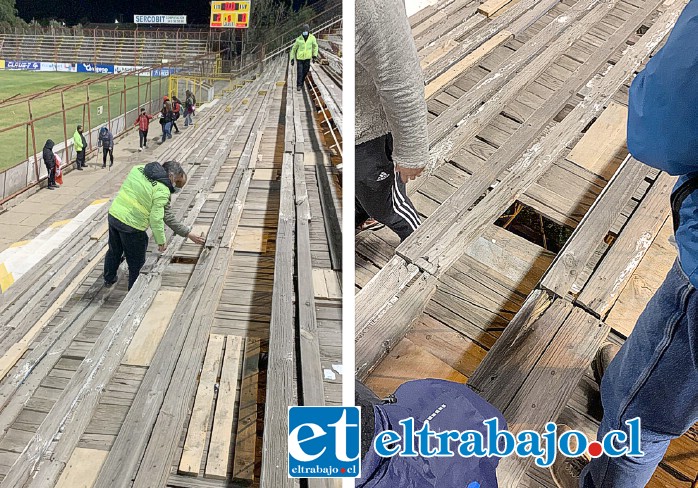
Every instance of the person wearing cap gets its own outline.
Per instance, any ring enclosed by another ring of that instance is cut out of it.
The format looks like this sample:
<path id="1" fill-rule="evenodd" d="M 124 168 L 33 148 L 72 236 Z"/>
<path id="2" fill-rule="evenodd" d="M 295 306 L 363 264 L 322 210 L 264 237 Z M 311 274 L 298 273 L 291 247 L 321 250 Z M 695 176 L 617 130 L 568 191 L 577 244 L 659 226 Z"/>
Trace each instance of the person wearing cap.
<path id="1" fill-rule="evenodd" d="M 83 129 L 82 125 L 78 125 L 75 132 L 73 137 L 73 141 L 76 152 L 76 169 L 81 170 L 87 166 L 85 160 L 85 151 L 87 144 L 86 140 L 83 133 Z"/>
<path id="2" fill-rule="evenodd" d="M 420 217 L 406 192 L 406 182 L 417 178 L 430 159 L 427 125 L 427 108 L 424 93 L 424 79 L 403 0 L 356 0 L 356 34 L 355 57 L 356 72 L 355 147 L 355 192 L 356 198 L 355 227 L 360 229 L 371 218 L 390 228 L 403 241 L 421 224 Z"/>
<path id="3" fill-rule="evenodd" d="M 129 271 L 128 290 L 132 288 L 145 262 L 148 243 L 148 236 L 146 230 L 150 228 L 160 252 L 165 252 L 166 246 L 165 224 L 176 234 L 188 238 L 198 244 L 204 244 L 205 238 L 192 233 L 192 229 L 179 222 L 170 207 L 170 196 L 187 183 L 187 176 L 180 164 L 175 161 L 169 161 L 162 164 L 155 162 L 134 167 L 129 173 L 116 196 L 109 210 L 108 218 L 109 232 L 109 247 L 105 257 L 104 274 L 104 285 L 110 288 L 117 280 L 117 271 L 123 257 L 125 256 Z"/>
<path id="4" fill-rule="evenodd" d="M 506 423 L 501 413 L 464 384 L 440 379 L 425 379 L 405 382 L 388 398 L 381 400 L 366 386 L 356 380 L 355 402 L 361 409 L 361 477 L 356 480 L 356 488 L 497 488 L 496 469 L 499 461 L 499 457 L 463 457 L 454 451 L 454 455 L 449 457 L 440 456 L 428 457 L 417 456 L 407 457 L 396 455 L 386 458 L 379 455 L 374 448 L 374 443 L 379 434 L 388 430 L 403 432 L 401 420 L 414 419 L 414 432 L 419 432 L 427 421 L 431 432 L 459 431 L 478 431 L 484 436 L 483 448 L 487 448 L 487 426 L 484 421 L 497 418 L 499 431 L 506 430 Z M 402 438 L 398 443 L 404 448 L 406 444 Z"/>
<path id="5" fill-rule="evenodd" d="M 301 35 L 297 37 L 291 50 L 290 61 L 292 67 L 296 61 L 298 62 L 297 71 L 297 91 L 301 90 L 310 68 L 310 61 L 316 62 L 318 54 L 318 46 L 317 41 L 314 35 L 310 33 L 310 28 L 308 24 L 304 24 Z"/>

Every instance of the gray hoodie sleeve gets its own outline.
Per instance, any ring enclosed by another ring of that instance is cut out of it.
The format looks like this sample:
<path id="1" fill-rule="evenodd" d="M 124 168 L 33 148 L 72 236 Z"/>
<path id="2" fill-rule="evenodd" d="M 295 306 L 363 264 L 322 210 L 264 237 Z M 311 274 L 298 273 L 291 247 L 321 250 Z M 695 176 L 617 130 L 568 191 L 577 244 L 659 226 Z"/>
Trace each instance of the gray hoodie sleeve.
<path id="1" fill-rule="evenodd" d="M 191 229 L 183 224 L 177 220 L 175 215 L 169 203 L 164 207 L 164 222 L 175 234 L 180 236 L 185 237 L 191 232 Z"/>
<path id="2" fill-rule="evenodd" d="M 113 148 L 114 146 L 114 139 L 113 134 L 111 131 L 108 133 L 109 139 L 109 148 Z"/>
<path id="3" fill-rule="evenodd" d="M 365 8 L 362 15 L 357 15 L 356 51 L 357 55 L 356 61 L 369 73 L 377 89 L 388 124 L 394 140 L 393 160 L 398 165 L 409 168 L 421 168 L 427 165 L 429 157 L 429 149 L 427 129 L 427 108 L 424 96 L 424 80 L 417 52 L 412 35 L 403 0 L 364 0 L 360 2 Z"/>

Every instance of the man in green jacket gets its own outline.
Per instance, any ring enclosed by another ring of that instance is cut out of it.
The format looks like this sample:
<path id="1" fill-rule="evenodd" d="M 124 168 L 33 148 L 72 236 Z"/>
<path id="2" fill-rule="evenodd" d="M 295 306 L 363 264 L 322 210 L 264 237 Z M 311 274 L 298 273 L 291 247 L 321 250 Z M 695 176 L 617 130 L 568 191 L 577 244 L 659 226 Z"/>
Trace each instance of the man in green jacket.
<path id="1" fill-rule="evenodd" d="M 104 275 L 104 283 L 107 288 L 116 283 L 118 266 L 125 255 L 129 270 L 129 291 L 136 280 L 145 261 L 148 243 L 147 228 L 150 227 L 160 252 L 166 251 L 165 225 L 171 228 L 175 234 L 188 238 L 199 245 L 205 242 L 204 237 L 194 235 L 190 228 L 177 221 L 174 213 L 170 208 L 170 198 L 177 188 L 182 188 L 187 181 L 187 177 L 180 164 L 174 160 L 162 164 L 155 162 L 134 167 L 127 176 L 110 208 L 108 217 L 109 231 L 109 247 L 105 258 Z"/>
<path id="2" fill-rule="evenodd" d="M 310 60 L 317 61 L 318 51 L 318 46 L 316 38 L 309 31 L 309 25 L 304 23 L 302 34 L 296 39 L 291 51 L 290 58 L 291 65 L 293 66 L 295 61 L 298 61 L 297 72 L 297 91 L 301 90 L 310 68 Z"/>
<path id="3" fill-rule="evenodd" d="M 82 170 L 82 168 L 87 166 L 85 162 L 85 151 L 87 142 L 83 134 L 83 129 L 81 125 L 78 125 L 73 137 L 73 141 L 76 152 L 76 169 Z"/>

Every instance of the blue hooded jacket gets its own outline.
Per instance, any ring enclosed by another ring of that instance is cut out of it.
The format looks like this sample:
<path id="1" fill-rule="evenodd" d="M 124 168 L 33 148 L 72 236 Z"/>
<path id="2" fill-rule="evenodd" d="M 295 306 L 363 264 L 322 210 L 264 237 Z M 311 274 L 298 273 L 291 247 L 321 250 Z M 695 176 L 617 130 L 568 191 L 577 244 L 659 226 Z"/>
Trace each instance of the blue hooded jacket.
<path id="1" fill-rule="evenodd" d="M 374 436 L 387 429 L 402 433 L 401 419 L 414 418 L 414 432 L 422 428 L 424 421 L 430 419 L 430 429 L 435 432 L 475 430 L 483 433 L 487 431 L 482 421 L 498 417 L 500 430 L 506 429 L 506 423 L 501 413 L 464 384 L 436 379 L 426 379 L 406 382 L 397 389 L 394 395 L 397 402 L 373 405 L 375 420 Z M 356 480 L 356 488 L 497 488 L 496 469 L 500 458 L 464 458 L 457 453 L 452 457 L 401 457 L 381 458 L 371 446 L 366 453 L 362 463 L 362 476 Z M 436 444 L 432 443 L 431 448 L 437 448 Z"/>
<path id="2" fill-rule="evenodd" d="M 634 79 L 629 92 L 629 110 L 627 130 L 627 140 L 629 151 L 637 160 L 673 175 L 680 175 L 677 188 L 694 176 L 698 176 L 698 1 L 691 0 L 680 16 L 665 45 L 647 64 L 645 69 Z M 676 232 L 676 238 L 681 266 L 692 284 L 698 288 L 698 191 L 694 191 L 686 197 L 679 211 L 680 225 Z"/>

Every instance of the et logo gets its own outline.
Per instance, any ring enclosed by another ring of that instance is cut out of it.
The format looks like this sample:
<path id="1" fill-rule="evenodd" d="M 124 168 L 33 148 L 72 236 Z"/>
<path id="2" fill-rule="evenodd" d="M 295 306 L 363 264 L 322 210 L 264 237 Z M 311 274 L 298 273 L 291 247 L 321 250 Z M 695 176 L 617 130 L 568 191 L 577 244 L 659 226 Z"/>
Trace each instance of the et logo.
<path id="1" fill-rule="evenodd" d="M 294 478 L 355 478 L 360 476 L 360 407 L 289 407 L 288 437 L 289 477 Z"/>

